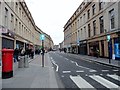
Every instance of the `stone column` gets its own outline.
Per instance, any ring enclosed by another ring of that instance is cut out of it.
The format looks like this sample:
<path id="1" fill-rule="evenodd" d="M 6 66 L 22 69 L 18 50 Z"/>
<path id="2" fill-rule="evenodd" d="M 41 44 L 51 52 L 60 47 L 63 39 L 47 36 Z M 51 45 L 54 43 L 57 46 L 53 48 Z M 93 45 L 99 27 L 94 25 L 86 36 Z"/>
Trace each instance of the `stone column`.
<path id="1" fill-rule="evenodd" d="M 87 53 L 89 56 L 90 52 L 89 49 L 90 51 L 89 47 L 89 43 L 87 43 Z"/>
<path id="2" fill-rule="evenodd" d="M 114 53 L 114 39 L 112 37 L 112 56 Z"/>
<path id="3" fill-rule="evenodd" d="M 16 47 L 16 37 L 14 40 L 14 50 Z"/>
<path id="4" fill-rule="evenodd" d="M 105 57 L 108 57 L 109 53 L 108 55 L 108 43 L 106 39 L 104 42 L 104 48 L 105 46 L 104 51 Z"/>
<path id="5" fill-rule="evenodd" d="M 99 41 L 99 47 L 100 57 L 102 54 L 102 50 L 100 49 L 102 49 L 101 45 L 101 41 Z"/>

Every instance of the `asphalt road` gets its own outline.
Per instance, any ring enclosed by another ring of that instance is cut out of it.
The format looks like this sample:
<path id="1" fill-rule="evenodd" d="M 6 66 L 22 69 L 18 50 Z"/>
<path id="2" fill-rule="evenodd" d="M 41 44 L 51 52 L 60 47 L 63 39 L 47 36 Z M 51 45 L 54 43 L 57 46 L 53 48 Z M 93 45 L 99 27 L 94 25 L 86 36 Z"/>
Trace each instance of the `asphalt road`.
<path id="1" fill-rule="evenodd" d="M 81 59 L 78 57 L 76 57 L 67 53 L 54 52 L 50 52 L 49 54 L 51 62 L 53 63 L 53 66 L 55 70 L 62 82 L 65 88 L 78 88 L 86 90 L 90 89 L 93 90 L 120 90 L 120 74 L 117 72 L 120 71 L 116 68 L 111 67 L 89 61 Z"/>

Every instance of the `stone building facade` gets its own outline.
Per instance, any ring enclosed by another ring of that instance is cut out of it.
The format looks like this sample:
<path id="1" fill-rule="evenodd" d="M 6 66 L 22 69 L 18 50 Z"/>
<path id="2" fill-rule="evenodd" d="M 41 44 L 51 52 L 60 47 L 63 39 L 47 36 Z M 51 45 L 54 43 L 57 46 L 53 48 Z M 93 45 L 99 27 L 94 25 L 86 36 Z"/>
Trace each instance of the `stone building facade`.
<path id="1" fill-rule="evenodd" d="M 118 0 L 118 2 L 103 2 L 99 0 L 96 2 L 95 0 L 91 0 L 91 2 L 86 2 L 86 0 L 80 4 L 80 5 L 71 17 L 67 22 L 64 27 L 64 43 L 68 51 L 69 52 L 81 54 L 85 55 L 89 55 L 96 56 L 98 50 L 99 52 L 99 56 L 102 57 L 108 57 L 112 58 L 112 55 L 115 54 L 116 58 L 120 58 L 120 10 L 119 12 L 120 6 L 120 1 Z M 110 40 L 108 43 L 107 38 L 109 36 L 110 36 Z"/>
<path id="2" fill-rule="evenodd" d="M 8 48 L 12 49 L 19 48 L 25 48 L 23 49 L 29 48 L 33 48 L 34 50 L 39 47 L 40 47 L 42 43 L 41 44 L 40 35 L 42 33 L 46 33 L 41 30 L 36 28 L 35 22 L 27 6 L 25 1 L 23 0 L 19 1 L 21 0 L 7 0 L 9 1 L 4 0 L 0 0 L 0 50 L 4 48 Z M 49 35 L 50 44 L 52 42 L 53 44 L 53 42 L 50 36 Z M 51 47 L 53 47 L 52 45 Z M 0 53 L 1 55 L 1 51 Z"/>

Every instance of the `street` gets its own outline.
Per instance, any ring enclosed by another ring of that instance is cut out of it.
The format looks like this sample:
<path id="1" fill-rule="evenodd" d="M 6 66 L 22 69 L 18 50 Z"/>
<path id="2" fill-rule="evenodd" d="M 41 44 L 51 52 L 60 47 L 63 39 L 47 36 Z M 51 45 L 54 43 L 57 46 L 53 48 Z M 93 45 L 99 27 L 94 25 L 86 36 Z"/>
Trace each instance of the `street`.
<path id="1" fill-rule="evenodd" d="M 50 52 L 49 57 L 50 55 L 50 59 L 56 72 L 60 78 L 65 88 L 76 88 L 85 89 L 87 90 L 89 88 L 93 90 L 102 90 L 100 89 L 110 90 L 115 89 L 113 90 L 118 90 L 118 88 L 120 85 L 120 74 L 117 72 L 119 71 L 118 68 L 108 66 L 97 63 L 95 63 L 91 61 L 85 60 L 75 56 L 68 53 L 65 53 L 56 51 L 54 52 Z"/>

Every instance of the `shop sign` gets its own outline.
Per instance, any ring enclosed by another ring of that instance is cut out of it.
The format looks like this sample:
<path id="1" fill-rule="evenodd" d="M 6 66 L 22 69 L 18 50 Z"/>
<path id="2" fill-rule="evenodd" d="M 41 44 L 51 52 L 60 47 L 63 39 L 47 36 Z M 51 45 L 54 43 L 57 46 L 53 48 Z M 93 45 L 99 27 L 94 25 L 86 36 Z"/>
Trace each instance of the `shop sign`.
<path id="1" fill-rule="evenodd" d="M 107 40 L 109 43 L 110 39 L 110 35 L 107 35 Z"/>
<path id="2" fill-rule="evenodd" d="M 115 57 L 116 57 L 120 58 L 120 44 L 118 43 L 116 43 L 115 46 L 114 51 L 115 49 Z"/>
<path id="3" fill-rule="evenodd" d="M 44 34 L 40 34 L 40 40 L 45 40 L 45 35 Z"/>

